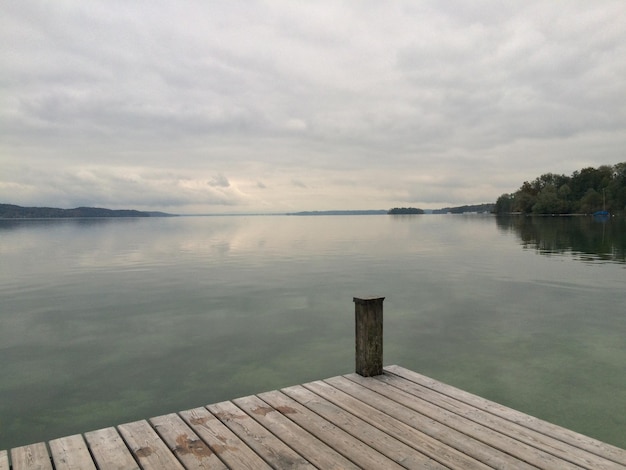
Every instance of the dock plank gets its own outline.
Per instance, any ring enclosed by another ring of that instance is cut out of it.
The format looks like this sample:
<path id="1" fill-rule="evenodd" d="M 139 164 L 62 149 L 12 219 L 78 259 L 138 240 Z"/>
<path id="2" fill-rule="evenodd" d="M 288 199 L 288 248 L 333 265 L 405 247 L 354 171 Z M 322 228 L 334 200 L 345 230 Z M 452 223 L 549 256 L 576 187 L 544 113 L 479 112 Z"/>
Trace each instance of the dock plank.
<path id="1" fill-rule="evenodd" d="M 276 409 L 285 412 L 288 417 L 322 441 L 357 465 L 362 468 L 387 468 L 391 469 L 406 468 L 368 444 L 337 424 L 336 420 L 331 419 L 307 408 L 303 403 L 288 395 L 283 390 L 279 392 L 271 392 L 260 395 L 261 398 Z"/>
<path id="2" fill-rule="evenodd" d="M 540 468 L 580 469 L 582 467 L 561 459 L 549 453 L 512 438 L 499 432 L 442 408 L 438 408 L 427 402 L 399 388 L 390 387 L 378 379 L 368 382 L 367 386 L 390 395 L 394 394 L 401 399 L 406 406 L 442 423 L 455 428 L 465 434 L 485 443 L 494 448 L 511 455 L 522 461 Z"/>
<path id="3" fill-rule="evenodd" d="M 434 469 L 441 470 L 446 468 L 441 464 L 420 452 L 395 439 L 359 418 L 343 410 L 337 406 L 301 386 L 292 386 L 281 391 L 315 413 L 364 443 L 369 447 L 376 450 L 401 466 L 411 469 Z"/>
<path id="4" fill-rule="evenodd" d="M 323 381 L 310 382 L 302 386 L 330 401 L 336 405 L 369 423 L 394 438 L 436 460 L 450 469 L 465 470 L 486 470 L 492 468 L 463 453 L 452 448 L 393 417 L 389 414 L 385 413 Z M 399 404 L 395 403 L 390 405 L 396 407 L 396 413 L 404 413 L 406 409 Z M 357 385 L 344 379 L 348 383 L 357 387 Z M 375 397 L 380 401 L 384 397 Z"/>
<path id="5" fill-rule="evenodd" d="M 138 421 L 119 425 L 118 429 L 122 437 L 139 463 L 142 469 L 147 470 L 159 470 L 164 469 L 179 470 L 183 470 L 184 468 L 146 420 Z"/>
<path id="6" fill-rule="evenodd" d="M 91 455 L 83 438 L 81 435 L 73 435 L 56 439 L 49 441 L 49 445 L 54 464 L 55 470 L 96 470 Z"/>
<path id="7" fill-rule="evenodd" d="M 201 440 L 193 430 L 176 413 L 165 415 L 152 418 L 149 420 L 153 427 L 170 449 L 184 465 L 187 470 L 196 470 L 209 469 L 224 470 L 227 468 L 209 447 L 205 442 Z"/>
<path id="8" fill-rule="evenodd" d="M 315 470 L 314 466 L 309 463 L 292 449 L 233 403 L 228 401 L 206 406 L 206 408 L 267 462 L 275 468 L 286 468 L 296 470 Z"/>
<path id="9" fill-rule="evenodd" d="M 583 468 L 595 470 L 615 470 L 623 467 L 615 462 L 610 461 L 547 435 L 543 434 L 511 421 L 465 403 L 461 401 L 395 375 L 382 375 L 376 379 L 385 383 L 399 388 L 442 409 L 445 409 L 505 435 L 570 462 Z"/>
<path id="10" fill-rule="evenodd" d="M 45 443 L 42 442 L 11 449 L 11 461 L 13 470 L 53 470 L 51 459 L 48 453 L 47 447 Z"/>
<path id="11" fill-rule="evenodd" d="M 569 444 L 576 448 L 582 449 L 626 466 L 626 450 L 619 448 L 566 428 L 539 419 L 449 385 L 396 365 L 392 365 L 385 368 L 387 373 L 396 375 L 434 390 L 511 421 L 536 431 L 553 437 Z"/>
<path id="12" fill-rule="evenodd" d="M 339 452 L 344 442 L 341 436 L 336 435 L 334 427 L 328 426 L 328 439 L 333 441 L 334 447 L 329 445 L 316 437 L 310 432 L 311 428 L 298 419 L 298 410 L 283 403 L 272 399 L 276 392 L 272 392 L 233 400 L 235 404 L 278 437 L 316 467 L 331 470 L 355 470 L 360 468 Z"/>
<path id="13" fill-rule="evenodd" d="M 230 468 L 245 469 L 255 470 L 256 469 L 271 469 L 271 467 L 216 417 L 205 408 L 202 407 L 184 411 L 180 413 L 185 422 L 205 441 L 214 453 Z"/>
<path id="14" fill-rule="evenodd" d="M 92 431 L 85 433 L 85 439 L 97 466 L 101 470 L 141 470 L 122 438 L 114 427 L 109 427 L 100 430 Z"/>
<path id="15" fill-rule="evenodd" d="M 9 470 L 10 468 L 9 464 L 8 451 L 4 450 L 0 451 L 0 470 Z"/>
<path id="16" fill-rule="evenodd" d="M 382 395 L 371 389 L 350 380 L 346 377 L 338 377 L 325 380 L 337 388 L 367 403 L 386 414 L 414 428 L 451 448 L 459 451 L 495 469 L 503 469 L 514 468 L 522 470 L 528 470 L 536 468 L 488 445 L 457 430 L 452 427 L 441 423 L 410 408 L 403 405 L 401 401 L 387 400 L 381 399 Z"/>

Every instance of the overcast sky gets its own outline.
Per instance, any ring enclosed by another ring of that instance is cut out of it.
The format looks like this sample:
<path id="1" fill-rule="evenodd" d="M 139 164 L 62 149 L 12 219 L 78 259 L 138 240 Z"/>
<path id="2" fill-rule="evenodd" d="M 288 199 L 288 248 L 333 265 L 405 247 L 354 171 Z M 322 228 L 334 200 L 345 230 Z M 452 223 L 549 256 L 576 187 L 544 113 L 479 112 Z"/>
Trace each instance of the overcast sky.
<path id="1" fill-rule="evenodd" d="M 626 7 L 624 1 L 520 1 L 305 1 L 5 0 L 0 4 L 0 203 L 61 207 L 91 206 L 163 210 L 176 213 L 267 212 L 338 209 L 386 209 L 398 206 L 429 208 L 489 202 L 546 172 L 569 174 L 580 168 L 626 161 Z"/>

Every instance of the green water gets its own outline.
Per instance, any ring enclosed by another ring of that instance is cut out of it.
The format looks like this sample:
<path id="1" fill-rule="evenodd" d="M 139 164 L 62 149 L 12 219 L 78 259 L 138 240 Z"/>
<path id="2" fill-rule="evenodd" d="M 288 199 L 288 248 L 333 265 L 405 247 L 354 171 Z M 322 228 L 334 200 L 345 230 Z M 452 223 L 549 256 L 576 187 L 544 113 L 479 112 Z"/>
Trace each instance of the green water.
<path id="1" fill-rule="evenodd" d="M 0 449 L 131 421 L 353 371 L 353 296 L 385 295 L 385 363 L 401 365 L 493 400 L 619 446 L 626 447 L 626 227 L 623 220 L 596 221 L 589 218 L 496 219 L 490 216 L 259 216 L 29 221 L 0 221 Z"/>

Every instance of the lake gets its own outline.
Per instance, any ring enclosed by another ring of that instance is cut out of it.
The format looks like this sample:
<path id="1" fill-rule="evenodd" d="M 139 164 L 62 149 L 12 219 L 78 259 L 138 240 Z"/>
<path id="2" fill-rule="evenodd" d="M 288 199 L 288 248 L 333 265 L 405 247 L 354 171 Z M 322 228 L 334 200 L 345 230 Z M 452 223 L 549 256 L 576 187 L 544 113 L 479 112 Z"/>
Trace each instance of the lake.
<path id="1" fill-rule="evenodd" d="M 598 220 L 586 217 L 500 218 L 476 215 L 366 216 L 280 216 L 276 215 L 114 219 L 0 220 L 0 449 L 82 432 L 354 371 L 354 296 L 385 296 L 385 364 L 397 364 L 522 411 L 624 448 L 626 444 L 626 227 L 624 219 Z"/>

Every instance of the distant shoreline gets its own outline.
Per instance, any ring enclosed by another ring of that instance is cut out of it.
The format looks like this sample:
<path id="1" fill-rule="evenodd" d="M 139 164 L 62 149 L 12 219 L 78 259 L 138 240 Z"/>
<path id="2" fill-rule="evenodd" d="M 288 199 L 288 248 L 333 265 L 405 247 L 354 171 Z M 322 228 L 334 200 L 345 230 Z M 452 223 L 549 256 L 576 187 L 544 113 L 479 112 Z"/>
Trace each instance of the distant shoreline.
<path id="1" fill-rule="evenodd" d="M 336 215 L 383 215 L 387 214 L 388 210 L 327 210 L 325 211 L 303 211 L 291 213 L 286 213 L 286 215 L 295 216 L 303 216 Z"/>
<path id="2" fill-rule="evenodd" d="M 93 207 L 79 207 L 71 209 L 66 209 L 46 207 L 25 207 L 8 204 L 0 204 L 0 219 L 52 219 L 75 218 L 127 218 L 150 217 L 174 217 L 178 215 L 155 211 L 141 211 L 125 209 L 117 210 Z"/>
<path id="3" fill-rule="evenodd" d="M 392 211 L 384 209 L 354 210 L 322 210 L 268 213 L 234 213 L 174 214 L 157 211 L 141 211 L 129 209 L 111 209 L 95 207 L 79 207 L 68 209 L 35 206 L 31 207 L 20 206 L 11 204 L 0 204 L 0 219 L 50 219 L 125 218 L 170 217 L 205 216 L 252 216 L 275 215 L 298 216 L 336 216 L 359 215 L 388 215 Z M 422 214 L 448 214 L 481 213 L 491 212 L 494 204 L 481 204 L 472 206 L 449 207 L 441 209 L 424 209 Z"/>

